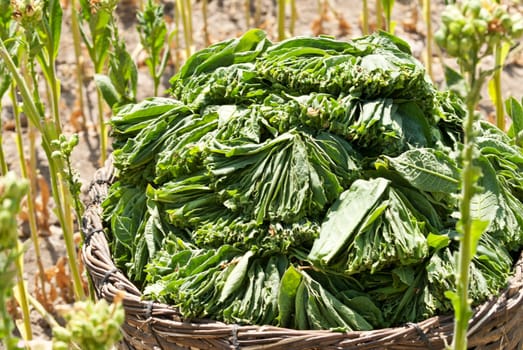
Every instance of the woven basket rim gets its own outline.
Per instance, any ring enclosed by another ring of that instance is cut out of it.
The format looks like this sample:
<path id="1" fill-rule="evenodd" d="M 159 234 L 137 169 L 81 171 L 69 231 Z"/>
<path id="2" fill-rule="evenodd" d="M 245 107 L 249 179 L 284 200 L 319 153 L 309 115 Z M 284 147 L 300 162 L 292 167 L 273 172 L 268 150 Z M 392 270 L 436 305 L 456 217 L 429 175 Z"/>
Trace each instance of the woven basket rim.
<path id="1" fill-rule="evenodd" d="M 299 330 L 270 326 L 228 324 L 210 319 L 185 319 L 175 307 L 158 302 L 143 300 L 141 293 L 113 263 L 101 216 L 102 210 L 100 204 L 106 196 L 109 186 L 114 180 L 114 170 L 110 157 L 105 165 L 97 170 L 89 188 L 90 202 L 87 206 L 82 222 L 82 228 L 86 239 L 82 247 L 82 257 L 98 298 L 111 302 L 118 295 L 124 293 L 122 299 L 127 318 L 123 326 L 124 340 L 120 348 L 129 349 L 257 349 L 359 349 L 441 349 L 451 343 L 454 324 L 452 315 L 438 315 L 417 323 L 409 323 L 402 326 L 378 329 L 369 331 L 336 332 L 328 330 Z M 469 324 L 468 341 L 469 346 L 484 349 L 523 349 L 523 333 L 520 328 L 523 321 L 523 250 L 514 266 L 513 273 L 506 288 L 494 297 L 475 308 Z"/>

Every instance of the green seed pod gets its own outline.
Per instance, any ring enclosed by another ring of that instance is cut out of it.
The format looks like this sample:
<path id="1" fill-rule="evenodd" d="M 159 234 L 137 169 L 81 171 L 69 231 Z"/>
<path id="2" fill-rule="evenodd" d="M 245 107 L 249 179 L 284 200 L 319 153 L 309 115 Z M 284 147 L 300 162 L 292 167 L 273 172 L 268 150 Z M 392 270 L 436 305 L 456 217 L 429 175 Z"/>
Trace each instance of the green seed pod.
<path id="1" fill-rule="evenodd" d="M 434 37 L 435 41 L 440 47 L 445 48 L 446 46 L 447 31 L 445 27 L 442 26 L 441 28 L 434 33 Z"/>
<path id="2" fill-rule="evenodd" d="M 463 8 L 463 12 L 466 16 L 470 16 L 474 18 L 478 18 L 481 8 L 481 2 L 478 0 L 473 0 L 471 1 L 466 1 Z"/>
<path id="3" fill-rule="evenodd" d="M 448 27 L 450 33 L 455 36 L 458 37 L 460 34 L 462 30 L 463 26 L 462 24 L 456 21 L 457 22 L 451 22 Z"/>
<path id="4" fill-rule="evenodd" d="M 475 36 L 475 30 L 472 22 L 468 22 L 470 23 L 466 23 L 462 28 L 462 34 L 459 36 L 465 36 L 470 38 Z"/>
<path id="5" fill-rule="evenodd" d="M 455 57 L 459 56 L 459 45 L 460 47 L 459 39 L 451 35 L 450 34 L 447 38 L 446 45 L 445 49 L 446 49 L 449 55 Z"/>
<path id="6" fill-rule="evenodd" d="M 474 19 L 472 22 L 472 24 L 477 35 L 483 35 L 486 33 L 488 28 L 488 24 L 485 20 L 481 19 Z"/>
<path id="7" fill-rule="evenodd" d="M 53 327 L 52 334 L 53 332 L 53 337 L 57 340 L 68 342 L 70 339 L 70 332 L 65 328 L 58 326 L 54 328 Z"/>
<path id="8" fill-rule="evenodd" d="M 472 48 L 473 48 L 473 44 L 471 39 L 467 37 L 462 37 L 460 40 L 459 50 L 461 55 L 466 57 L 470 56 L 469 53 Z"/>
<path id="9" fill-rule="evenodd" d="M 68 343 L 61 341 L 53 340 L 52 349 L 55 350 L 68 350 L 69 348 L 69 347 Z"/>
<path id="10" fill-rule="evenodd" d="M 502 31 L 505 33 L 512 33 L 513 23 L 512 18 L 507 14 L 506 14 L 501 17 L 501 21 Z"/>
<path id="11" fill-rule="evenodd" d="M 460 10 L 455 6 L 449 6 L 443 11 L 441 19 L 444 24 L 449 25 L 450 23 L 463 21 L 465 20 Z"/>

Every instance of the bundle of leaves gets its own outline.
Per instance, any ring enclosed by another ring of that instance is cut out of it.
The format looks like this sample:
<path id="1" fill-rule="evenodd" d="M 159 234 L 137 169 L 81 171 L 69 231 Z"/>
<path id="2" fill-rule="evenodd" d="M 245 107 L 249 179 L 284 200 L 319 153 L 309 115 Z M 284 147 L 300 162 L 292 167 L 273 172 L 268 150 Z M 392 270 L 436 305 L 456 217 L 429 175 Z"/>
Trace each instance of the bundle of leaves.
<path id="1" fill-rule="evenodd" d="M 251 30 L 239 38 L 218 43 L 193 55 L 172 79 L 172 98 L 154 98 L 119 108 L 111 120 L 117 179 L 103 205 L 114 260 L 144 292 L 144 296 L 177 306 L 186 318 L 211 318 L 233 323 L 268 324 L 304 329 L 366 330 L 419 320 L 451 310 L 451 303 L 443 294 L 455 285 L 460 167 L 457 158 L 461 147 L 463 103 L 450 93 L 436 89 L 403 40 L 381 32 L 345 43 L 328 37 L 295 38 L 274 44 L 260 30 Z M 523 157 L 520 149 L 501 131 L 486 123 L 477 124 L 478 141 L 476 166 L 482 168 L 481 191 L 473 200 L 472 216 L 489 221 L 487 232 L 481 237 L 471 269 L 471 296 L 476 304 L 497 293 L 507 282 L 515 254 L 523 245 Z"/>

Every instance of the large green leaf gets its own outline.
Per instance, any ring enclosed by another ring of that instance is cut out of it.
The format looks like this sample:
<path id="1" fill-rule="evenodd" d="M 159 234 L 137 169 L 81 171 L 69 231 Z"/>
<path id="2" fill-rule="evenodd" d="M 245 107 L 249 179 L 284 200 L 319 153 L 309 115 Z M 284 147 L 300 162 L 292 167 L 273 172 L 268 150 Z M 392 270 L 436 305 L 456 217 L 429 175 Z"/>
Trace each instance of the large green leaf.
<path id="1" fill-rule="evenodd" d="M 455 161 L 447 153 L 431 148 L 420 148 L 407 151 L 395 158 L 388 157 L 384 157 L 389 163 L 391 168 L 396 171 L 414 187 L 422 191 L 433 192 L 437 192 L 456 193 L 459 187 L 460 173 Z"/>
<path id="2" fill-rule="evenodd" d="M 319 263 L 321 265 L 327 265 L 350 244 L 359 227 L 365 220 L 368 213 L 379 204 L 390 182 L 382 178 L 378 178 L 370 181 L 359 180 L 355 181 L 349 189 L 341 194 L 338 200 L 331 206 L 321 227 L 320 232 L 320 236 L 316 239 L 308 257 L 311 261 Z"/>
<path id="3" fill-rule="evenodd" d="M 510 117 L 512 121 L 512 123 L 508 132 L 509 135 L 514 138 L 518 136 L 518 135 L 523 129 L 523 108 L 522 106 L 523 102 L 523 98 L 521 103 L 517 101 L 514 97 L 509 97 L 505 102 L 505 106 L 507 113 Z"/>

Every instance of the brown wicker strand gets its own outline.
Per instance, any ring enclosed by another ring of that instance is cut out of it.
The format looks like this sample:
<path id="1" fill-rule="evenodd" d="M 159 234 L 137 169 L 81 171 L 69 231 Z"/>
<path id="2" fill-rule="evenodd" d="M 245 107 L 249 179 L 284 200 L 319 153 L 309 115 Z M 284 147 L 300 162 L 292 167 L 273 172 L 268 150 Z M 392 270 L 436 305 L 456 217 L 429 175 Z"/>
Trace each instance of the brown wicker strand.
<path id="1" fill-rule="evenodd" d="M 114 264 L 104 231 L 100 204 L 107 195 L 109 186 L 114 180 L 114 170 L 109 160 L 106 165 L 97 171 L 90 188 L 91 203 L 87 207 L 83 220 L 83 230 L 86 237 L 82 256 L 98 297 L 111 302 L 118 293 L 125 292 L 123 303 L 126 314 L 126 320 L 122 328 L 124 339 L 119 349 L 132 350 L 212 350 L 260 350 L 347 349 L 368 350 L 372 349 L 401 350 L 443 349 L 452 342 L 453 319 L 450 315 L 436 316 L 415 324 L 408 324 L 402 327 L 343 333 L 324 330 L 316 331 L 295 330 L 269 326 L 232 325 L 212 320 L 201 319 L 187 320 L 174 307 L 160 303 L 143 300 L 141 293 Z M 497 296 L 477 307 L 471 320 L 468 336 L 470 348 L 478 350 L 523 350 L 523 254 L 521 254 L 515 266 L 513 274 L 506 289 Z"/>

